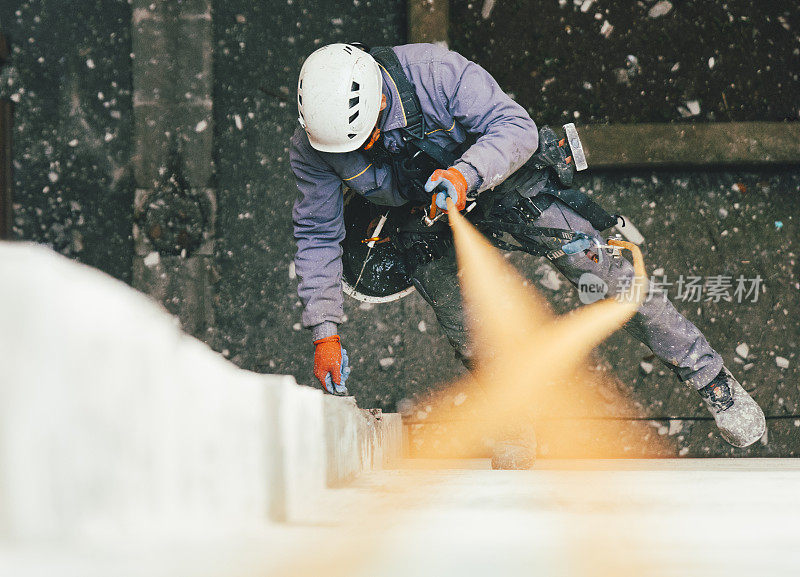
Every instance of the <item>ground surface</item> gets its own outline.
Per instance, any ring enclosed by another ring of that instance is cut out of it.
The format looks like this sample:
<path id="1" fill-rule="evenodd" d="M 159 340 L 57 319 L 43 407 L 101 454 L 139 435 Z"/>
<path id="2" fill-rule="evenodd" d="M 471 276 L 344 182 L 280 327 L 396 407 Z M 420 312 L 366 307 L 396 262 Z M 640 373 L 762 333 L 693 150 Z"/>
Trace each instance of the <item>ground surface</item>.
<path id="1" fill-rule="evenodd" d="M 531 575 L 697 575 L 710 576 L 793 575 L 800 560 L 800 540 L 796 531 L 800 500 L 795 489 L 800 481 L 800 464 L 793 459 L 597 461 L 539 461 L 534 471 L 487 471 L 488 461 L 406 461 L 406 468 L 364 475 L 348 488 L 333 490 L 313 518 L 297 519 L 292 523 L 253 534 L 150 551 L 128 543 L 120 550 L 94 548 L 86 559 L 78 551 L 66 549 L 47 558 L 18 549 L 13 555 L 0 550 L 0 557 L 18 576 L 39 575 L 34 570 L 58 566 L 60 575 L 102 575 L 105 569 L 126 575 L 250 575 L 442 576 Z M 121 573 L 120 558 L 128 561 Z"/>
<path id="2" fill-rule="evenodd" d="M 800 4 L 793 2 L 759 2 L 752 0 L 729 0 L 723 3 L 692 0 L 678 2 L 614 0 L 456 0 L 451 3 L 451 46 L 486 67 L 517 100 L 528 108 L 534 119 L 556 124 L 576 119 L 580 122 L 633 122 L 783 120 L 799 120 L 800 110 L 796 96 L 800 87 Z"/>

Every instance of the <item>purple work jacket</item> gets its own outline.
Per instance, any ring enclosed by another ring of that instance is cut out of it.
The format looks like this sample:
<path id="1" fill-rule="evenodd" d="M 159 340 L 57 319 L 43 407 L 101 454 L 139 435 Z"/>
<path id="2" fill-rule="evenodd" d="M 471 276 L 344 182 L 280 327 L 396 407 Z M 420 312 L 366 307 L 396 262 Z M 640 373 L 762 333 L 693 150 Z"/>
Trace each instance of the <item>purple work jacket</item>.
<path id="1" fill-rule="evenodd" d="M 452 148 L 472 135 L 477 139 L 453 165 L 465 176 L 470 192 L 480 192 L 497 186 L 526 162 L 538 148 L 538 129 L 524 108 L 512 100 L 483 68 L 458 54 L 434 44 L 411 44 L 393 47 L 407 77 L 414 86 L 420 102 L 428 139 L 444 148 Z M 390 166 L 375 167 L 364 153 L 357 151 L 342 153 L 324 153 L 311 148 L 305 130 L 298 127 L 290 141 L 290 163 L 300 193 L 293 207 L 294 234 L 297 244 L 295 264 L 299 281 L 298 292 L 304 307 L 302 318 L 303 325 L 310 328 L 325 323 L 340 323 L 343 315 L 341 243 L 345 236 L 343 212 L 343 184 L 371 201 L 384 206 L 398 206 L 406 202 L 395 184 Z M 406 118 L 396 85 L 383 69 L 383 93 L 387 99 L 387 107 L 381 117 L 381 128 L 384 145 L 391 151 L 397 151 L 404 146 L 400 129 L 406 126 Z"/>

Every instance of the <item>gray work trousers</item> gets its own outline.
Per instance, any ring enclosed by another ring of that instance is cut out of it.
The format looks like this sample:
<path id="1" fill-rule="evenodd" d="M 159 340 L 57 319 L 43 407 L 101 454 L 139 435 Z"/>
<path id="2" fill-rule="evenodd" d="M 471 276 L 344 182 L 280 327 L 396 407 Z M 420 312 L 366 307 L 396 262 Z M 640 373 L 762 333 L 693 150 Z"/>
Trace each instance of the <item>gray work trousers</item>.
<path id="1" fill-rule="evenodd" d="M 697 390 L 705 386 L 722 370 L 723 361 L 696 326 L 678 312 L 660 288 L 651 285 L 649 299 L 625 325 L 627 331 L 651 349 L 653 353 L 683 381 Z M 455 253 L 452 248 L 445 257 L 419 266 L 412 276 L 417 289 L 434 310 L 438 321 L 458 356 L 469 369 L 473 355 L 465 321 L 457 271 Z M 598 264 L 582 252 L 555 259 L 552 263 L 575 287 L 583 273 L 592 273 L 608 284 L 608 295 L 613 296 L 631 286 L 633 267 L 627 259 L 606 257 Z M 586 233 L 602 241 L 600 234 L 587 220 L 557 199 L 530 226 L 560 228 Z M 543 239 L 549 250 L 559 248 L 562 243 L 555 239 Z"/>

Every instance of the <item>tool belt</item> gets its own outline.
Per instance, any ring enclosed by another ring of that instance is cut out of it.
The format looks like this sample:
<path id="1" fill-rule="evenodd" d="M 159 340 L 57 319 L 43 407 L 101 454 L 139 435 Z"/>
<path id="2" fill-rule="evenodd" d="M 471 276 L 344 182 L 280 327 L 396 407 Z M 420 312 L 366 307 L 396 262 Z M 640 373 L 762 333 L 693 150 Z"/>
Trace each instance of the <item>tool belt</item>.
<path id="1" fill-rule="evenodd" d="M 566 229 L 532 226 L 542 213 L 556 201 L 561 201 L 591 223 L 600 232 L 617 224 L 618 217 L 610 214 L 583 192 L 563 187 L 552 169 L 536 167 L 532 161 L 524 166 L 495 189 L 485 191 L 477 198 L 478 208 L 466 216 L 498 249 L 513 251 L 520 251 L 554 260 L 565 255 L 562 249 L 549 249 L 543 241 L 547 239 L 555 239 L 566 244 L 574 240 L 579 233 Z M 398 250 L 405 256 L 407 269 L 411 274 L 419 266 L 446 256 L 453 244 L 452 235 L 448 223 L 440 220 L 429 227 L 424 225 L 416 213 L 412 213 L 393 237 Z"/>

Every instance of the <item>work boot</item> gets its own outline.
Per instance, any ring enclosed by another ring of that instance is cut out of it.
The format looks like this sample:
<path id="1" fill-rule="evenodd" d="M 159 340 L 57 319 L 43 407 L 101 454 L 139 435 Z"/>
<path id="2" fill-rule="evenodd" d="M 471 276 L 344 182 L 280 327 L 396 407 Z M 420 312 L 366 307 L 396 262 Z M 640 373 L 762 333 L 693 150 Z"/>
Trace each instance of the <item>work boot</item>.
<path id="1" fill-rule="evenodd" d="M 763 411 L 724 366 L 719 374 L 707 385 L 698 391 L 708 409 L 712 414 L 723 438 L 731 445 L 742 448 L 753 444 L 762 437 L 766 429 L 766 424 Z"/>
<path id="2" fill-rule="evenodd" d="M 532 426 L 516 426 L 504 433 L 494 444 L 491 463 L 492 469 L 519 470 L 526 470 L 532 468 L 535 462 L 536 446 L 536 437 Z"/>

